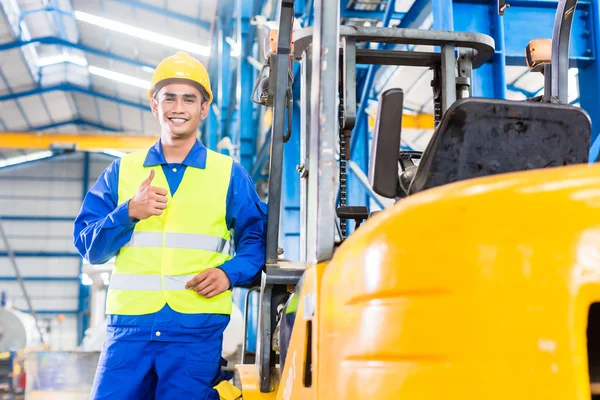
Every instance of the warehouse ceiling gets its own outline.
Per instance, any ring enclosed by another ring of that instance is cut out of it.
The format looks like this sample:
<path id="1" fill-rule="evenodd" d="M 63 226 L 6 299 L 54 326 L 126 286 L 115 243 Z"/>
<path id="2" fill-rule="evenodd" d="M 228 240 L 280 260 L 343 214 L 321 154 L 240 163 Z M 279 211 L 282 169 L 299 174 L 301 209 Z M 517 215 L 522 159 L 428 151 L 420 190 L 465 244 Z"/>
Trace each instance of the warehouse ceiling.
<path id="1" fill-rule="evenodd" d="M 218 5 L 218 1 L 194 0 L 0 0 L 0 116 L 0 130 L 10 131 L 83 132 L 120 131 L 156 136 L 159 126 L 149 110 L 146 91 L 154 66 L 164 58 L 180 49 L 188 51 L 206 64 L 209 60 L 212 32 Z M 380 69 L 375 87 L 377 93 L 390 86 L 402 87 L 405 91 L 407 112 L 432 114 L 431 72 L 426 69 L 385 67 Z M 521 100 L 538 93 L 544 83 L 541 75 L 529 73 L 526 67 L 507 67 L 508 99 Z M 414 148 L 424 148 L 432 132 L 418 130 L 405 136 Z M 349 0 L 346 8 L 350 10 L 378 10 L 381 1 Z M 399 24 L 402 14 L 411 10 L 414 0 L 397 0 L 392 26 Z M 575 69 L 570 84 L 570 100 L 577 104 L 578 88 Z M 381 24 L 380 20 L 348 18 L 341 21 L 346 24 Z M 430 15 L 420 28 L 430 29 L 433 21 Z M 376 102 L 369 107 L 370 113 L 376 106 Z M 3 158 L 14 154 L 2 154 Z"/>
<path id="2" fill-rule="evenodd" d="M 54 131 L 67 132 L 90 131 L 123 131 L 152 134 L 157 134 L 157 124 L 149 110 L 146 90 L 154 67 L 165 57 L 182 49 L 207 63 L 210 50 L 210 33 L 217 6 L 217 2 L 197 0 L 176 1 L 86 0 L 1 0 L 3 11 L 0 16 L 0 48 L 3 53 L 0 59 L 0 129 L 8 131 Z"/>

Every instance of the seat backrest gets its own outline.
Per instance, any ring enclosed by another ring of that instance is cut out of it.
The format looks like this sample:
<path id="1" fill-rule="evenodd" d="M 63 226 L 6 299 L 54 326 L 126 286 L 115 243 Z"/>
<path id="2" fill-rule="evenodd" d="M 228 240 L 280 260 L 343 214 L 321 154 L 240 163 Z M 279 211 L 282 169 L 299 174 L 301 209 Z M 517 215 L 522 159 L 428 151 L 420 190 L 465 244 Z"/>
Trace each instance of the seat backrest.
<path id="1" fill-rule="evenodd" d="M 461 99 L 453 104 L 444 115 L 421 159 L 419 166 L 409 190 L 409 194 L 457 181 L 496 174 L 582 163 L 588 162 L 591 130 L 591 121 L 586 112 L 581 109 L 567 105 L 478 98 Z"/>

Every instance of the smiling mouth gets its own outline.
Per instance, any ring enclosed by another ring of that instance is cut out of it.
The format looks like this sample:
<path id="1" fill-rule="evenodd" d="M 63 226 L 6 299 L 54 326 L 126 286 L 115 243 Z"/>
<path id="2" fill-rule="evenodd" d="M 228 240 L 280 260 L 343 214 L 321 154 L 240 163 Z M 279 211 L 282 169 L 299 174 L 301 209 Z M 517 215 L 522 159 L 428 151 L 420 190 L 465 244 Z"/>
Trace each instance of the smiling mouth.
<path id="1" fill-rule="evenodd" d="M 178 124 L 182 124 L 188 121 L 188 119 L 180 117 L 168 117 L 169 120 L 174 123 Z"/>

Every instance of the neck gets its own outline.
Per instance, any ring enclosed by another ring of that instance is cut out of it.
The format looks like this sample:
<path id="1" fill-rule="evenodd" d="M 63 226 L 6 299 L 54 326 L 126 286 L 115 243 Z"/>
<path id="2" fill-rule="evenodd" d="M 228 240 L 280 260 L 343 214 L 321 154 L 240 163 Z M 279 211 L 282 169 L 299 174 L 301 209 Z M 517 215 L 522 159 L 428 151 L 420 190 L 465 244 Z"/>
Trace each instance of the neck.
<path id="1" fill-rule="evenodd" d="M 174 137 L 171 135 L 162 135 L 161 142 L 163 152 L 165 159 L 168 163 L 182 163 L 192 148 L 196 140 L 195 134 L 183 137 Z"/>

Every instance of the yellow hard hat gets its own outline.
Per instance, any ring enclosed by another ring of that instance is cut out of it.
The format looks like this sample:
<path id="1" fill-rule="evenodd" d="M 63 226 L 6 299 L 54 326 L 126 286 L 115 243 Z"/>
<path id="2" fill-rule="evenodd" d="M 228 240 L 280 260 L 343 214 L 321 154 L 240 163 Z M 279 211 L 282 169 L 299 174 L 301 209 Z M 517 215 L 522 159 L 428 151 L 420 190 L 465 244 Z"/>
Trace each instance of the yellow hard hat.
<path id="1" fill-rule="evenodd" d="M 209 97 L 207 98 L 209 105 L 212 101 L 213 97 L 210 84 L 210 80 L 206 69 L 202 63 L 185 52 L 179 50 L 175 55 L 165 58 L 156 68 L 152 77 L 151 84 L 147 94 L 151 100 L 154 95 L 167 81 L 172 79 L 181 80 L 188 80 L 193 82 L 200 86 L 201 92 Z"/>

